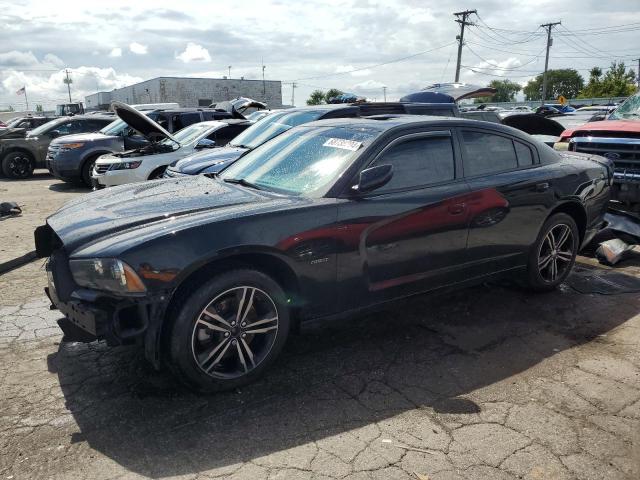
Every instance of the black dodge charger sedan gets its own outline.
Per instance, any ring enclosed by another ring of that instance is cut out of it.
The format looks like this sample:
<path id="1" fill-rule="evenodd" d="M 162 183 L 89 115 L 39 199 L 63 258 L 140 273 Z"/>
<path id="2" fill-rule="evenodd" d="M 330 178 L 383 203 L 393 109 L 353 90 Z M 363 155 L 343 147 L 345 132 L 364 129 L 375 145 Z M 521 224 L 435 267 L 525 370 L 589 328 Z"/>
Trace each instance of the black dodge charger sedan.
<path id="1" fill-rule="evenodd" d="M 514 274 L 534 290 L 552 290 L 568 276 L 578 251 L 600 227 L 610 194 L 611 170 L 605 158 L 575 154 L 561 154 L 517 130 L 497 124 L 454 118 L 395 115 L 382 115 L 365 118 L 322 120 L 293 128 L 252 151 L 216 177 L 197 176 L 127 185 L 93 193 L 67 204 L 35 231 L 38 255 L 48 258 L 49 298 L 66 317 L 58 321 L 68 341 L 104 339 L 111 345 L 139 343 L 156 368 L 167 363 L 185 383 L 203 392 L 235 388 L 260 376 L 282 349 L 289 333 L 307 320 L 340 316 L 413 294 L 475 283 L 497 275 Z"/>

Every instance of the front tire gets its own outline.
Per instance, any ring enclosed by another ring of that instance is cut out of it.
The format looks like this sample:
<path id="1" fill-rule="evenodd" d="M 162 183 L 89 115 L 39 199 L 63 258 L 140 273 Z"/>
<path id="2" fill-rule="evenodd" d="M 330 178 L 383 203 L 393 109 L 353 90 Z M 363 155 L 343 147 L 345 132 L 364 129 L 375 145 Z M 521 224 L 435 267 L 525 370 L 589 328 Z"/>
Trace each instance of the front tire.
<path id="1" fill-rule="evenodd" d="M 30 154 L 20 151 L 8 153 L 2 160 L 2 172 L 6 177 L 16 179 L 25 179 L 31 177 L 35 167 L 33 158 Z"/>
<path id="2" fill-rule="evenodd" d="M 181 381 L 191 388 L 205 392 L 217 392 L 236 388 L 250 383 L 259 377 L 277 357 L 286 342 L 290 327 L 290 318 L 285 294 L 280 285 L 264 273 L 248 269 L 239 269 L 225 272 L 207 282 L 190 295 L 179 301 L 178 312 L 171 332 L 170 345 L 171 368 Z"/>
<path id="3" fill-rule="evenodd" d="M 96 160 L 103 154 L 99 154 L 88 158 L 84 163 L 82 169 L 81 173 L 82 183 L 88 187 L 92 187 L 91 175 L 95 165 Z"/>
<path id="4" fill-rule="evenodd" d="M 536 240 L 530 250 L 527 269 L 527 286 L 534 291 L 550 291 L 556 288 L 566 279 L 574 265 L 579 246 L 579 231 L 573 218 L 565 213 L 557 213 L 548 218 L 542 227 Z"/>

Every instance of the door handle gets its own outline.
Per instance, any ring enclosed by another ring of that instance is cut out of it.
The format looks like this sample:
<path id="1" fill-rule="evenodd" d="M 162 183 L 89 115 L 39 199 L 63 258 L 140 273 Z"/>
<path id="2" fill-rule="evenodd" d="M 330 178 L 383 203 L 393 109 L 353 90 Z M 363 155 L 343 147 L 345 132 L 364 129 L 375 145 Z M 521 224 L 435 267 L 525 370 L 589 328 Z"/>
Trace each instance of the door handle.
<path id="1" fill-rule="evenodd" d="M 457 204 L 449 205 L 448 209 L 449 213 L 453 215 L 457 215 L 462 213 L 465 211 L 466 205 L 465 203 L 461 203 Z"/>
<path id="2" fill-rule="evenodd" d="M 543 182 L 535 185 L 535 191 L 539 192 L 543 192 L 549 189 L 550 185 L 548 182 Z"/>

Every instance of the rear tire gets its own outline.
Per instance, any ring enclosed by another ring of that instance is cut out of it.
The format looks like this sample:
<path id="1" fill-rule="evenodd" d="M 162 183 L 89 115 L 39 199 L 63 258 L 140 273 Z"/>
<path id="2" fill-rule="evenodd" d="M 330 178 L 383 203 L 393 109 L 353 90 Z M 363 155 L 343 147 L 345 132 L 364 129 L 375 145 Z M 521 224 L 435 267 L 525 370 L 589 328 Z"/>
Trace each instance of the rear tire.
<path id="1" fill-rule="evenodd" d="M 20 151 L 15 152 L 10 152 L 3 157 L 2 162 L 2 172 L 6 177 L 14 179 L 25 179 L 31 177 L 35 167 L 35 163 L 33 157 L 28 153 Z"/>
<path id="2" fill-rule="evenodd" d="M 579 233 L 577 225 L 572 217 L 564 213 L 557 213 L 548 218 L 542 227 L 534 244 L 530 249 L 527 267 L 526 284 L 533 291 L 552 291 L 563 282 L 570 273 L 575 261 L 579 246 Z"/>
<path id="3" fill-rule="evenodd" d="M 260 377 L 281 351 L 287 339 L 290 328 L 290 316 L 284 291 L 273 279 L 261 272 L 249 269 L 239 269 L 224 272 L 205 283 L 191 294 L 180 300 L 174 311 L 178 312 L 171 330 L 170 343 L 170 366 L 176 376 L 190 388 L 204 392 L 215 392 L 233 389 L 248 384 Z"/>

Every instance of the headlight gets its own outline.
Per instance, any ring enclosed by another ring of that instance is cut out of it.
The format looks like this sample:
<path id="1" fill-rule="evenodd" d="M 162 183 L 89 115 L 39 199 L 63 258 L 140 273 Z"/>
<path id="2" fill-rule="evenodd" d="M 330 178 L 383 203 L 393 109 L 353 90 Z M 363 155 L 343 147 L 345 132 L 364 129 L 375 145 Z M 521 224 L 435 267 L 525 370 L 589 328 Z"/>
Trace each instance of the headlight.
<path id="1" fill-rule="evenodd" d="M 558 142 L 555 142 L 553 146 L 554 149 L 558 151 L 565 151 L 569 150 L 569 146 L 570 144 L 566 141 L 562 141 Z"/>
<path id="2" fill-rule="evenodd" d="M 138 293 L 147 291 L 144 284 L 134 270 L 128 265 L 120 260 L 116 259 L 108 258 L 104 259 L 71 260 L 69 263 L 72 275 L 76 283 L 81 286 L 99 290 L 104 290 L 122 293 Z"/>
<path id="3" fill-rule="evenodd" d="M 119 170 L 134 169 L 138 168 L 141 164 L 142 163 L 141 159 L 136 161 L 124 162 L 115 163 L 110 166 L 109 170 Z"/>
<path id="4" fill-rule="evenodd" d="M 62 144 L 61 147 L 62 150 L 69 150 L 83 147 L 84 145 L 84 143 L 69 143 L 65 144 Z"/>

